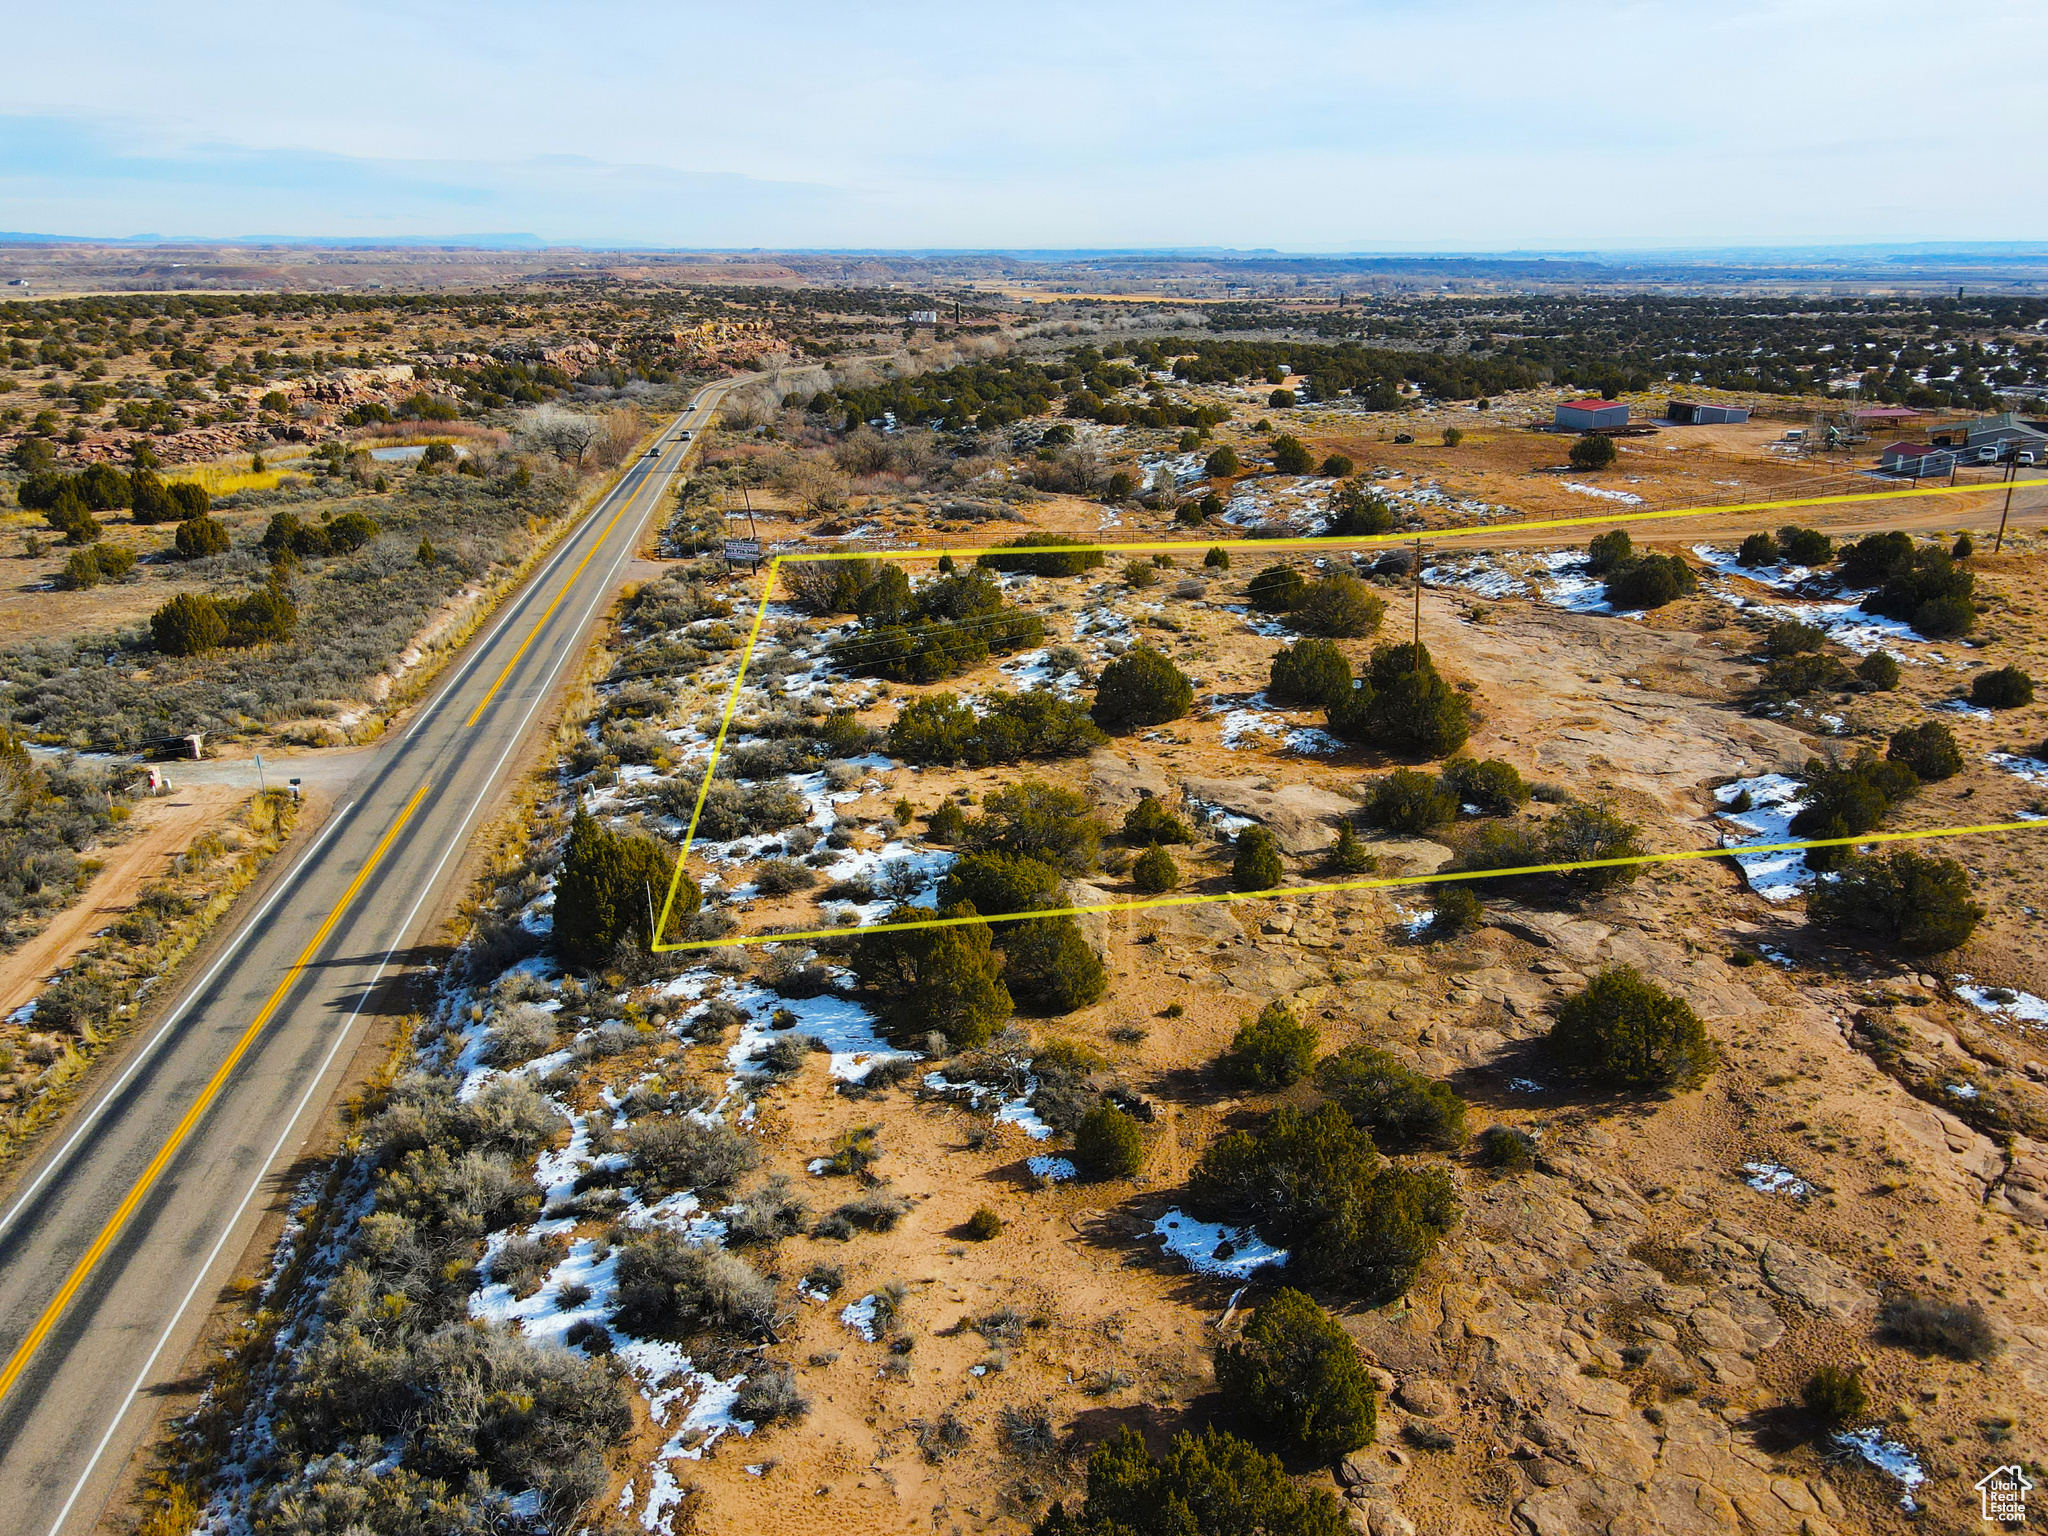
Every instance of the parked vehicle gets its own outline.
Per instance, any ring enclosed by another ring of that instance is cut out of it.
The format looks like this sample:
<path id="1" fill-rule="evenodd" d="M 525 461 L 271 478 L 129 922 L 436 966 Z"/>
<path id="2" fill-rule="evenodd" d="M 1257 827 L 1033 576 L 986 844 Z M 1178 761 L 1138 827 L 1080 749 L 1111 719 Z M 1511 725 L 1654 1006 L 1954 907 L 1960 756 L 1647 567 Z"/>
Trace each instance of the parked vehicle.
<path id="1" fill-rule="evenodd" d="M 1998 447 L 1994 445 L 1981 447 L 1977 451 L 1976 459 L 1979 464 L 1997 464 L 2000 455 Z"/>
<path id="2" fill-rule="evenodd" d="M 2031 467 L 2037 463 L 2035 451 L 2028 449 L 2023 449 L 2018 451 L 2015 457 L 2016 466 Z"/>

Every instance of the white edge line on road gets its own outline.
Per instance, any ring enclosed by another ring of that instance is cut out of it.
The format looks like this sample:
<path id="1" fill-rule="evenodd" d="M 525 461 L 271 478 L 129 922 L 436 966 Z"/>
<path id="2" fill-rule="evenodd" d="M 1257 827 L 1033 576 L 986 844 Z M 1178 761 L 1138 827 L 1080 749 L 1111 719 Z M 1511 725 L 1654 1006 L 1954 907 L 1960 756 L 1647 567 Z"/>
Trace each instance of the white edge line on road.
<path id="1" fill-rule="evenodd" d="M 430 896 L 449 858 L 464 845 L 470 821 L 486 802 L 481 796 L 463 819 L 405 919 L 345 1026 L 337 1035 L 271 1151 L 219 1235 L 202 1266 L 109 1423 L 50 1530 L 50 1536 L 59 1536 L 112 1440 L 148 1381 L 157 1361 L 257 1193 L 270 1176 L 273 1167 L 354 1026 L 360 1012 L 383 975 L 397 946 L 403 943 L 421 907 Z M 636 528 L 571 635 L 571 645 L 558 657 L 488 776 L 487 783 L 494 785 L 508 758 L 524 738 L 534 714 L 550 696 L 556 679 L 576 649 L 572 641 L 581 633 L 597 603 L 609 592 L 618 568 L 639 542 Z"/>
<path id="2" fill-rule="evenodd" d="M 480 643 L 476 644 L 468 660 L 447 679 L 399 738 L 400 742 L 408 741 L 475 670 L 477 663 L 508 623 L 518 605 L 512 599 L 520 594 L 509 594 L 502 611 Z M 527 589 L 530 593 L 544 586 L 576 543 L 577 528 L 564 538 Z M 594 506 L 582 521 L 584 528 L 595 522 L 623 484 Z"/>
<path id="3" fill-rule="evenodd" d="M 503 612 L 480 644 L 476 646 L 469 660 L 439 688 L 431 701 L 422 707 L 418 715 L 399 738 L 401 742 L 409 739 L 446 700 L 474 670 L 477 661 L 510 619 L 516 605 L 508 600 Z M 565 538 L 532 584 L 536 589 L 546 582 L 575 543 L 575 536 L 574 532 Z M 624 485 L 624 481 L 586 514 L 583 522 L 586 527 L 596 519 Z M 679 427 L 695 407 L 694 399 L 662 435 Z M 672 469 L 667 472 L 672 477 L 676 470 Z"/>
<path id="4" fill-rule="evenodd" d="M 182 999 L 145 1043 L 133 1053 L 119 1076 L 95 1097 L 59 1149 L 51 1155 L 6 1213 L 0 1216 L 0 1236 L 4 1234 L 97 1118 L 194 1002 L 202 994 L 290 886 L 291 881 L 307 868 L 324 841 L 341 826 L 357 802 L 349 802 L 337 811 L 255 913 L 242 920 L 224 950 L 200 980 L 187 989 Z"/>

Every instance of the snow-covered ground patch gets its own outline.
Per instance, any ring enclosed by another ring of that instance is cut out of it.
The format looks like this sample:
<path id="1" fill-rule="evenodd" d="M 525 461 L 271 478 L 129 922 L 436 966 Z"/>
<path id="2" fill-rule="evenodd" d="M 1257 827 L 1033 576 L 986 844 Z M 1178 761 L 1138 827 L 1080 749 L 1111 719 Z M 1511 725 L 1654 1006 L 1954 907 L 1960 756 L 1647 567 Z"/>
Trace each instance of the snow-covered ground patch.
<path id="1" fill-rule="evenodd" d="M 1975 705 L 1962 698 L 1952 698 L 1933 705 L 1932 709 L 1956 714 L 1973 720 L 1989 721 L 1995 718 L 1994 712 L 1990 709 Z"/>
<path id="2" fill-rule="evenodd" d="M 1426 585 L 1441 588 L 1456 588 L 1494 599 L 1524 596 L 1530 591 L 1529 585 L 1490 556 L 1475 556 L 1423 566 L 1422 579 Z"/>
<path id="3" fill-rule="evenodd" d="M 1265 1267 L 1286 1264 L 1289 1251 L 1272 1247 L 1259 1238 L 1255 1230 L 1199 1221 L 1174 1208 L 1153 1223 L 1153 1233 L 1164 1241 L 1165 1250 L 1185 1260 L 1197 1272 L 1242 1279 Z"/>
<path id="4" fill-rule="evenodd" d="M 1287 751 L 1304 755 L 1330 755 L 1343 751 L 1346 744 L 1325 729 L 1318 727 L 1291 727 L 1281 743 Z"/>
<path id="5" fill-rule="evenodd" d="M 1073 697 L 1081 693 L 1085 685 L 1079 672 L 1071 669 L 1056 675 L 1051 670 L 1049 649 L 1041 648 L 1020 654 L 1000 664 L 999 669 L 1022 691 L 1052 689 L 1064 697 Z"/>
<path id="6" fill-rule="evenodd" d="M 879 1337 L 878 1320 L 880 1297 L 871 1293 L 841 1309 L 840 1320 L 844 1326 L 867 1342 L 875 1342 Z"/>
<path id="7" fill-rule="evenodd" d="M 1601 614 L 1622 613 L 1610 604 L 1605 596 L 1605 579 L 1590 570 L 1586 553 L 1578 548 L 1537 552 L 1480 553 L 1425 566 L 1421 577 L 1427 585 L 1467 591 L 1494 599 L 1526 596 L 1533 590 L 1544 603 L 1575 612 Z"/>
<path id="8" fill-rule="evenodd" d="M 1637 494 L 1616 489 L 1597 487 L 1573 481 L 1563 481 L 1563 488 L 1569 492 L 1634 506 L 1644 504 L 1644 498 Z"/>
<path id="9" fill-rule="evenodd" d="M 1586 556 L 1579 551 L 1554 551 L 1537 556 L 1534 562 L 1542 573 L 1536 579 L 1543 600 L 1550 605 L 1581 613 L 1611 614 L 1617 612 L 1605 597 L 1605 580 L 1590 571 Z"/>
<path id="10" fill-rule="evenodd" d="M 2027 992 L 2010 988 L 1978 985 L 1965 976 L 1957 976 L 1954 991 L 1957 996 L 1980 1012 L 2031 1025 L 2048 1025 L 2048 1001 Z"/>
<path id="11" fill-rule="evenodd" d="M 1728 809 L 1715 814 L 1747 835 L 1739 837 L 1722 836 L 1723 847 L 1737 850 L 1750 845 L 1769 845 L 1792 840 L 1791 822 L 1805 806 L 1802 781 L 1774 773 L 1740 780 L 1719 787 L 1714 794 L 1721 804 L 1732 807 L 1746 792 L 1751 808 L 1741 811 Z M 1816 878 L 1800 849 L 1735 855 L 1752 891 L 1770 902 L 1784 901 L 1804 892 Z"/>
<path id="12" fill-rule="evenodd" d="M 1143 455 L 1139 462 L 1145 472 L 1143 488 L 1149 490 L 1156 489 L 1166 485 L 1179 486 L 1205 477 L 1206 456 L 1198 451 L 1163 456 Z"/>
<path id="13" fill-rule="evenodd" d="M 985 1101 L 992 1099 L 998 1102 L 993 1117 L 996 1124 L 1014 1124 L 1033 1140 L 1049 1139 L 1054 1132 L 1037 1114 L 1029 1102 L 1038 1089 L 1038 1080 L 1026 1072 L 1023 1093 L 1011 1097 L 1002 1088 L 975 1082 L 954 1082 L 935 1070 L 923 1078 L 925 1089 L 933 1092 L 965 1095 L 973 1108 L 980 1109 Z"/>
<path id="14" fill-rule="evenodd" d="M 1305 478 L 1282 482 L 1272 479 L 1260 478 L 1238 482 L 1226 506 L 1221 519 L 1231 525 L 1245 527 L 1281 523 L 1302 532 L 1319 531 L 1327 519 L 1327 483 Z"/>
<path id="15" fill-rule="evenodd" d="M 1798 589 L 1816 574 L 1814 568 L 1780 563 L 1762 566 L 1743 565 L 1739 560 L 1737 552 L 1701 542 L 1690 548 L 1694 556 L 1723 575 L 1736 575 L 1779 590 L 1792 591 Z"/>
<path id="16" fill-rule="evenodd" d="M 471 1294 L 467 1308 L 472 1318 L 503 1326 L 514 1325 L 530 1337 L 559 1343 L 569 1328 L 580 1322 L 605 1323 L 610 1306 L 616 1253 L 607 1255 L 601 1263 L 595 1259 L 596 1244 L 591 1239 L 576 1240 L 566 1257 L 551 1270 L 540 1288 L 525 1298 L 515 1298 L 506 1285 L 492 1283 Z M 579 1303 L 565 1306 L 562 1294 L 580 1285 L 590 1293 Z M 494 1254 L 511 1233 L 494 1234 L 486 1254 Z"/>
<path id="17" fill-rule="evenodd" d="M 1745 1162 L 1741 1170 L 1749 1187 L 1761 1193 L 1785 1195 L 1797 1199 L 1803 1199 L 1812 1193 L 1812 1187 L 1792 1170 L 1773 1161 Z"/>
<path id="18" fill-rule="evenodd" d="M 1078 1176 L 1077 1166 L 1068 1158 L 1051 1155 L 1035 1155 L 1027 1160 L 1027 1166 L 1033 1175 L 1043 1181 L 1050 1183 L 1070 1181 Z"/>
<path id="19" fill-rule="evenodd" d="M 1412 910 L 1397 903 L 1393 904 L 1395 917 L 1393 926 L 1402 930 L 1412 939 L 1418 939 L 1428 930 L 1434 919 L 1433 909 Z"/>
<path id="20" fill-rule="evenodd" d="M 1899 1505 L 1908 1512 L 1918 1512 L 1914 1492 L 1925 1483 L 1927 1475 L 1915 1452 L 1907 1445 L 1887 1438 L 1879 1427 L 1838 1432 L 1831 1438 L 1836 1446 L 1891 1476 L 1903 1489 Z"/>
<path id="21" fill-rule="evenodd" d="M 1295 634 L 1284 622 L 1275 617 L 1257 612 L 1245 605 L 1227 605 L 1222 605 L 1223 611 L 1241 616 L 1247 630 L 1264 638 L 1293 639 Z"/>
<path id="22" fill-rule="evenodd" d="M 1870 612 L 1862 606 L 1872 592 L 1839 592 L 1838 585 L 1812 567 L 1780 565 L 1753 567 L 1741 565 L 1734 552 L 1703 543 L 1692 546 L 1692 553 L 1718 574 L 1703 585 L 1707 594 L 1735 608 L 1769 619 L 1802 622 L 1822 629 L 1830 639 L 1861 656 L 1887 650 L 1899 661 L 1915 665 L 1946 660 L 1940 653 L 1925 650 L 1926 641 L 1909 623 Z M 1770 602 L 1737 591 L 1726 578 L 1738 578 L 1801 599 L 1793 602 Z"/>
<path id="23" fill-rule="evenodd" d="M 1987 761 L 2006 773 L 2029 783 L 2048 783 L 2048 762 L 2036 757 L 2002 752 L 1995 752 L 1987 755 Z"/>
<path id="24" fill-rule="evenodd" d="M 736 1074 L 747 1071 L 755 1057 L 778 1032 L 771 1021 L 776 1012 L 785 1010 L 797 1020 L 789 1029 L 820 1041 L 830 1053 L 830 1072 L 835 1080 L 862 1082 L 873 1067 L 883 1061 L 920 1059 L 919 1053 L 896 1050 L 881 1036 L 874 1015 L 850 997 L 830 992 L 813 998 L 785 998 L 756 983 L 748 982 L 729 990 L 726 998 L 749 1015 L 727 1053 L 727 1067 Z"/>
<path id="25" fill-rule="evenodd" d="M 1230 813 L 1218 806 L 1214 806 L 1193 797 L 1187 797 L 1186 804 L 1190 813 L 1200 824 L 1220 833 L 1233 837 L 1256 823 L 1253 819 Z"/>
<path id="26" fill-rule="evenodd" d="M 1283 736 L 1288 728 L 1287 722 L 1279 716 L 1245 708 L 1235 708 L 1225 711 L 1219 723 L 1219 738 L 1226 749 L 1239 750 L 1252 743 L 1247 739 L 1254 737 L 1274 738 Z"/>

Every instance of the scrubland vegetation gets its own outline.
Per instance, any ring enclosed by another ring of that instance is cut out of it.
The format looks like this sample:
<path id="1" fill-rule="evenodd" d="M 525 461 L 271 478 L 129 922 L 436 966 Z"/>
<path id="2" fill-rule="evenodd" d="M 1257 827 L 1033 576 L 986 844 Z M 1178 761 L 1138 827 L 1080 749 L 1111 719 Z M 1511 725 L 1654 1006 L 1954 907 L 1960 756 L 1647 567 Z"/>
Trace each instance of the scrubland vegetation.
<path id="1" fill-rule="evenodd" d="M 2000 1368 L 2007 1324 L 1972 1298 L 1979 1247 L 2017 1316 L 2039 1221 L 2023 1052 L 1989 1040 L 1951 957 L 2004 966 L 1977 853 L 1812 851 L 1787 901 L 1745 892 L 1732 861 L 1630 862 L 1711 839 L 1756 801 L 1714 798 L 1739 769 L 1801 835 L 1853 837 L 2001 797 L 1977 715 L 1933 713 L 1925 659 L 1884 670 L 1805 617 L 1727 612 L 1705 556 L 1604 533 L 1578 561 L 1603 603 L 1552 624 L 1542 602 L 1424 591 L 1423 642 L 1385 616 L 1408 566 L 1237 550 L 1110 562 L 1086 547 L 1103 518 L 1141 538 L 1223 517 L 1236 481 L 1313 480 L 1335 527 L 1387 533 L 1421 515 L 1285 410 L 1513 388 L 1537 338 L 1499 338 L 1458 357 L 1207 338 L 785 376 L 735 400 L 667 534 L 673 567 L 625 600 L 517 850 L 485 880 L 466 947 L 287 1256 L 303 1268 L 266 1297 L 261 1359 L 198 1427 L 261 1484 L 209 1483 L 259 1530 L 549 1529 L 642 1517 L 661 1486 L 709 1521 L 901 1515 L 841 1467 L 912 1466 L 925 1504 L 1040 1533 L 1403 1530 L 1408 1515 L 1484 1509 L 1537 1530 L 1636 1520 L 1673 1486 L 1771 1496 L 1758 1439 L 1791 1414 L 1807 1438 L 1766 1457 L 1801 1519 L 1889 1518 L 1889 1484 L 1857 1485 L 1827 1435 L 1877 1426 L 1937 1459 L 1931 1424 L 1969 1430 L 1913 1367 Z M 1796 560 L 1926 638 L 1975 636 L 1986 654 L 1950 681 L 1983 709 L 2029 710 L 2016 580 L 1942 539 L 1849 540 L 1794 526 L 1741 543 L 1744 571 Z M 952 537 L 994 550 L 971 564 L 852 560 L 786 565 L 699 814 L 698 789 L 759 587 L 700 561 L 744 489 L 779 536 Z M 653 957 L 644 941 L 695 816 L 670 938 L 770 941 Z M 363 549 L 264 563 L 289 583 L 402 538 L 381 506 Z M 1305 885 L 1364 873 L 1488 878 L 1332 894 Z M 1257 900 L 1079 917 L 1055 909 L 1250 892 Z M 1225 385 L 1282 423 L 1249 432 L 1215 406 Z M 1186 461 L 1189 484 L 1148 484 L 1130 455 Z M 1628 1436 L 1629 1477 L 1604 1474 L 1599 1435 Z M 1107 1430 L 1141 1412 L 1163 1435 Z"/>

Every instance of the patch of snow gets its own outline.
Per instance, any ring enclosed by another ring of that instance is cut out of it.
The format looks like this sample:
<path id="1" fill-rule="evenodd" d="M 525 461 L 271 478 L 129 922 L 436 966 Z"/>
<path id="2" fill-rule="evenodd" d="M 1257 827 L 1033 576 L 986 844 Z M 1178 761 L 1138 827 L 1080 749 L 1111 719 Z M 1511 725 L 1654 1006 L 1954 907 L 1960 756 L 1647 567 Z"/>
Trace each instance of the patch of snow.
<path id="1" fill-rule="evenodd" d="M 1869 612 L 1860 605 L 1869 593 L 1852 598 L 1773 603 L 1756 600 L 1733 589 L 1726 580 L 1708 580 L 1703 589 L 1708 595 L 1742 611 L 1773 620 L 1790 620 L 1817 626 L 1832 640 L 1861 657 L 1885 650 L 1903 663 L 1918 665 L 1924 660 L 1945 661 L 1939 652 L 1924 651 L 1918 657 L 1912 652 L 1926 642 L 1907 622 Z M 1741 567 L 1722 551 L 1701 544 L 1693 549 L 1718 570 L 1782 591 L 1795 592 L 1814 573 L 1807 567 Z"/>
<path id="2" fill-rule="evenodd" d="M 1751 797 L 1751 808 L 1746 811 L 1722 811 L 1715 814 L 1748 836 L 1740 838 L 1723 837 L 1723 846 L 1732 849 L 1791 841 L 1790 823 L 1805 806 L 1803 781 L 1774 773 L 1730 782 L 1715 791 L 1716 799 L 1730 806 L 1746 791 Z M 1735 855 L 1751 890 L 1767 901 L 1780 902 L 1799 895 L 1812 885 L 1815 875 L 1800 849 Z"/>
<path id="3" fill-rule="evenodd" d="M 1747 566 L 1740 563 L 1737 552 L 1702 543 L 1691 546 L 1691 552 L 1703 562 L 1724 575 L 1738 575 L 1759 584 L 1781 590 L 1795 590 L 1815 575 L 1814 568 L 1780 563 L 1764 566 Z"/>
<path id="4" fill-rule="evenodd" d="M 1456 588 L 1495 599 L 1523 596 L 1529 592 L 1528 584 L 1502 567 L 1490 557 L 1478 556 L 1459 561 L 1424 566 L 1422 573 L 1422 582 L 1433 587 Z"/>
<path id="5" fill-rule="evenodd" d="M 1936 710 L 1953 713 L 1975 720 L 1988 721 L 1996 717 L 1992 710 L 1971 704 L 1965 699 L 1957 698 L 1943 701 L 1932 706 Z"/>
<path id="6" fill-rule="evenodd" d="M 1053 1133 L 1052 1128 L 1044 1122 L 1030 1104 L 1030 1097 L 1037 1089 L 1036 1079 L 1029 1079 L 1026 1092 L 1023 1096 L 1005 1101 L 993 1117 L 998 1124 L 1016 1124 L 1030 1139 L 1039 1140 L 1049 1139 Z"/>
<path id="7" fill-rule="evenodd" d="M 1433 910 L 1413 911 L 1396 903 L 1394 907 L 1396 918 L 1394 926 L 1401 928 L 1412 938 L 1418 938 L 1429 928 L 1434 918 Z"/>
<path id="8" fill-rule="evenodd" d="M 1247 630 L 1264 638 L 1275 638 L 1294 639 L 1293 631 L 1282 621 L 1273 617 L 1256 613 L 1246 605 L 1222 605 L 1224 611 L 1241 616 Z"/>
<path id="9" fill-rule="evenodd" d="M 771 1025 L 772 1014 L 783 1009 L 797 1017 L 792 1029 L 821 1041 L 830 1053 L 830 1074 L 835 1080 L 861 1082 L 875 1065 L 885 1061 L 920 1059 L 918 1053 L 895 1050 L 882 1036 L 872 1013 L 849 997 L 831 992 L 807 999 L 783 997 L 751 981 L 728 991 L 728 999 L 749 1015 L 727 1053 L 727 1065 L 735 1075 L 749 1070 L 752 1060 L 777 1032 Z"/>
<path id="10" fill-rule="evenodd" d="M 1544 1085 L 1534 1080 L 1521 1077 L 1515 1077 L 1510 1079 L 1507 1086 L 1511 1092 L 1536 1093 L 1545 1091 Z"/>
<path id="11" fill-rule="evenodd" d="M 1894 1478 L 1904 1488 L 1899 1505 L 1908 1512 L 1918 1512 L 1913 1492 L 1925 1483 L 1928 1475 L 1913 1450 L 1903 1443 L 1888 1439 L 1880 1428 L 1874 1427 L 1862 1430 L 1837 1432 L 1832 1438 L 1835 1445 Z"/>
<path id="12" fill-rule="evenodd" d="M 1564 481 L 1563 488 L 1570 492 L 1631 505 L 1644 505 L 1644 498 L 1634 493 L 1592 486 L 1572 481 Z"/>
<path id="13" fill-rule="evenodd" d="M 1048 1182 L 1071 1181 L 1078 1176 L 1078 1168 L 1069 1158 L 1049 1155 L 1036 1155 L 1027 1160 L 1027 1166 L 1035 1177 Z"/>
<path id="14" fill-rule="evenodd" d="M 1191 815 L 1204 825 L 1233 837 L 1240 832 L 1256 824 L 1253 819 L 1232 814 L 1189 796 L 1186 802 Z"/>
<path id="15" fill-rule="evenodd" d="M 1056 676 L 1051 673 L 1049 663 L 1049 649 L 1041 648 L 1020 654 L 1000 664 L 1000 670 L 1012 679 L 1021 690 L 1052 689 L 1064 697 L 1074 697 L 1082 691 L 1084 685 L 1080 672 L 1071 669 Z"/>
<path id="16" fill-rule="evenodd" d="M 1753 1189 L 1766 1194 L 1782 1194 L 1797 1199 L 1803 1199 L 1812 1193 L 1812 1187 L 1792 1170 L 1780 1164 L 1769 1162 L 1749 1162 L 1742 1165 L 1742 1172 L 1746 1175 L 1745 1182 Z"/>
<path id="17" fill-rule="evenodd" d="M 878 1339 L 877 1318 L 880 1297 L 871 1293 L 843 1308 L 840 1315 L 841 1323 L 867 1342 L 874 1342 Z"/>
<path id="18" fill-rule="evenodd" d="M 1289 730 L 1283 741 L 1284 748 L 1288 751 L 1305 755 L 1331 755 L 1343 751 L 1346 744 L 1321 727 L 1296 727 Z"/>
<path id="19" fill-rule="evenodd" d="M 973 1108 L 979 1108 L 985 1099 L 993 1098 L 1001 1101 L 992 1118 L 997 1124 L 1016 1124 L 1031 1140 L 1049 1139 L 1054 1132 L 1031 1107 L 1030 1101 L 1038 1087 L 1038 1080 L 1026 1072 L 1022 1094 L 1006 1098 L 1002 1088 L 975 1082 L 954 1082 L 935 1070 L 924 1077 L 923 1084 L 929 1091 L 964 1094 Z"/>
<path id="20" fill-rule="evenodd" d="M 1144 489 L 1155 489 L 1169 481 L 1176 486 L 1205 477 L 1206 456 L 1199 452 L 1190 452 L 1166 456 L 1145 456 L 1140 459 L 1141 466 L 1145 468 Z"/>
<path id="21" fill-rule="evenodd" d="M 2048 1001 L 2027 992 L 2003 987 L 1988 987 L 1971 982 L 1967 976 L 1957 976 L 1954 993 L 1978 1011 L 2029 1024 L 2048 1025 Z"/>
<path id="22" fill-rule="evenodd" d="M 1219 734 L 1223 746 L 1230 750 L 1239 750 L 1247 745 L 1247 738 L 1253 736 L 1280 737 L 1288 730 L 1287 722 L 1278 716 L 1243 708 L 1235 708 L 1224 714 L 1219 727 Z"/>
<path id="23" fill-rule="evenodd" d="M 1200 1222 L 1174 1207 L 1154 1222 L 1153 1233 L 1164 1241 L 1165 1250 L 1185 1260 L 1196 1272 L 1242 1279 L 1265 1267 L 1286 1264 L 1289 1251 L 1268 1246 L 1251 1228 L 1233 1228 L 1219 1224 Z"/>
<path id="24" fill-rule="evenodd" d="M 1987 760 L 2002 771 L 2029 783 L 2039 783 L 2048 782 L 2048 762 L 2036 757 L 2000 752 L 1995 752 L 1987 755 Z"/>
<path id="25" fill-rule="evenodd" d="M 1980 1096 L 1980 1092 L 1975 1085 L 1964 1083 L 1952 1083 L 1944 1085 L 1944 1091 L 1953 1096 L 1967 1100 L 1974 1100 Z"/>
<path id="26" fill-rule="evenodd" d="M 1538 577 L 1539 589 L 1545 602 L 1572 612 L 1610 614 L 1617 612 L 1605 597 L 1605 581 L 1588 570 L 1586 555 L 1578 551 L 1560 551 L 1539 556 L 1535 564 L 1548 574 L 1548 580 Z"/>

